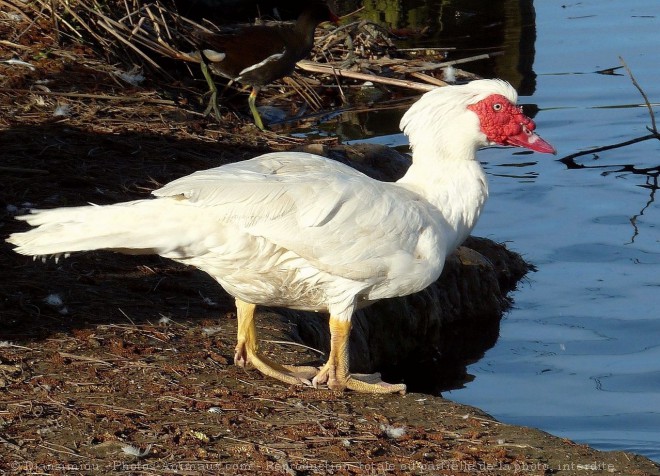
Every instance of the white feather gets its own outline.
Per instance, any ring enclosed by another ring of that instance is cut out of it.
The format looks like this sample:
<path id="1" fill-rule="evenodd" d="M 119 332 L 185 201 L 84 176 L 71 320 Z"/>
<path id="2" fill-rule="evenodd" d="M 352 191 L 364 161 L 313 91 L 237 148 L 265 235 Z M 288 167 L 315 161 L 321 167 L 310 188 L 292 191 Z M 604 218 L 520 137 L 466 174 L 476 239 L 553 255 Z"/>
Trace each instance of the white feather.
<path id="1" fill-rule="evenodd" d="M 271 55 L 266 58 L 260 62 L 250 66 L 240 71 L 239 76 L 235 79 L 240 82 L 242 77 L 242 76 L 265 65 L 276 61 L 283 57 L 286 53 L 286 49 L 283 49 L 282 52 Z"/>
<path id="2" fill-rule="evenodd" d="M 112 205 L 38 210 L 19 218 L 38 228 L 11 235 L 8 241 L 16 246 L 17 252 L 29 255 L 45 255 L 97 249 L 106 249 L 134 254 L 156 254 L 198 267 L 214 277 L 230 294 L 251 303 L 330 312 L 348 319 L 355 306 L 386 297 L 401 296 L 421 290 L 439 277 L 446 256 L 463 240 L 474 226 L 487 196 L 486 177 L 476 158 L 476 149 L 488 143 L 475 116 L 466 106 L 496 92 L 515 102 L 515 91 L 506 82 L 486 80 L 463 86 L 447 86 L 427 93 L 404 115 L 401 124 L 413 147 L 413 163 L 405 177 L 396 183 L 380 183 L 341 163 L 307 153 L 278 152 L 204 171 L 200 171 L 174 181 L 153 192 L 156 198 Z"/>

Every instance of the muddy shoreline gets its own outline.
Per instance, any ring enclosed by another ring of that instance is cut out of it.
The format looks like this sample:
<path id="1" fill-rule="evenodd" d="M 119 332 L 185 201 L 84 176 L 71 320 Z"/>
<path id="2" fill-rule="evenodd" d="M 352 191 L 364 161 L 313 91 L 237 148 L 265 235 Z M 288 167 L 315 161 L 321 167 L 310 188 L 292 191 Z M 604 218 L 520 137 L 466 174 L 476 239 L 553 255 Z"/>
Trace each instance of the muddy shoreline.
<path id="1" fill-rule="evenodd" d="M 1 236 L 0 317 L 0 473 L 8 474 L 287 474 L 580 474 L 660 475 L 658 465 L 640 456 L 619 452 L 603 452 L 529 428 L 506 425 L 475 409 L 426 393 L 378 396 L 289 387 L 232 365 L 236 321 L 231 301 L 211 279 L 199 272 L 156 257 L 130 257 L 106 253 L 91 253 L 43 264 L 13 253 L 3 238 L 24 226 L 12 217 L 25 208 L 116 202 L 146 197 L 152 189 L 179 176 L 275 149 L 280 150 L 302 145 L 284 134 L 258 132 L 238 110 L 228 109 L 221 123 L 202 116 L 197 101 L 201 91 L 184 82 L 165 85 L 149 81 L 138 87 L 121 83 L 91 48 L 77 44 L 63 46 L 34 28 L 12 45 L 0 44 L 3 59 L 17 57 L 34 67 L 0 63 Z M 318 361 L 320 355 L 292 342 L 291 320 L 266 309 L 257 316 L 265 351 L 289 362 Z M 14 27 L 2 22 L 0 32 L 7 37 Z M 368 364 L 379 367 L 387 356 Z"/>

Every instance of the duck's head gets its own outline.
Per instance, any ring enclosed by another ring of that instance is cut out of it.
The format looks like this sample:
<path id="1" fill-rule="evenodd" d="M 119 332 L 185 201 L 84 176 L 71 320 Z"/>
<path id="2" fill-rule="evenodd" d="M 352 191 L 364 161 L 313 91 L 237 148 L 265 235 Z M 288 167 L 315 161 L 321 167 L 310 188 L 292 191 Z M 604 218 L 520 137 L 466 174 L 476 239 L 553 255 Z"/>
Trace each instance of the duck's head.
<path id="1" fill-rule="evenodd" d="M 542 153 L 555 153 L 555 148 L 534 132 L 536 127 L 534 121 L 523 113 L 522 108 L 517 105 L 517 94 L 514 88 L 507 82 L 495 79 L 473 81 L 464 85 L 452 85 L 438 88 L 423 95 L 407 112 L 401 120 L 401 129 L 409 136 L 412 149 L 427 148 L 441 149 L 445 155 L 449 149 L 473 149 L 489 145 L 504 145 L 522 147 Z"/>

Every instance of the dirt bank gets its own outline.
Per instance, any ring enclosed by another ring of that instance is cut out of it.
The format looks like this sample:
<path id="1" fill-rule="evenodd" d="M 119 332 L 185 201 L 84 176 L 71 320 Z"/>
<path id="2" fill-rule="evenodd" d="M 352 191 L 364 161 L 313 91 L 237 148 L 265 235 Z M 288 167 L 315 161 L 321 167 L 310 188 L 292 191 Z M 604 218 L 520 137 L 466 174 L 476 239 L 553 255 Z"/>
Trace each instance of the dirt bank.
<path id="1" fill-rule="evenodd" d="M 3 268 L 0 278 L 0 471 L 9 474 L 275 474 L 296 475 L 319 474 L 623 474 L 627 475 L 660 474 L 659 467 L 642 457 L 623 453 L 604 453 L 531 429 L 505 425 L 474 409 L 426 394 L 372 396 L 286 386 L 231 365 L 236 323 L 230 301 L 217 285 L 201 273 L 155 257 L 129 257 L 105 253 L 91 253 L 44 264 L 18 256 L 2 240 L 0 250 Z M 194 101 L 200 92 L 183 83 L 128 86 L 90 49 L 79 45 L 60 47 L 49 37 L 31 36 L 25 35 L 0 44 L 1 59 L 17 58 L 31 65 L 0 63 L 1 238 L 22 227 L 11 216 L 29 206 L 63 206 L 92 202 L 101 204 L 144 197 L 158 185 L 193 171 L 253 156 L 259 152 L 296 145 L 290 138 L 259 134 L 230 111 L 222 124 L 202 117 Z M 320 355 L 290 342 L 290 329 L 276 312 L 261 312 L 258 323 L 266 351 L 290 362 L 318 361 Z M 3 18 L 0 37 L 12 30 Z"/>

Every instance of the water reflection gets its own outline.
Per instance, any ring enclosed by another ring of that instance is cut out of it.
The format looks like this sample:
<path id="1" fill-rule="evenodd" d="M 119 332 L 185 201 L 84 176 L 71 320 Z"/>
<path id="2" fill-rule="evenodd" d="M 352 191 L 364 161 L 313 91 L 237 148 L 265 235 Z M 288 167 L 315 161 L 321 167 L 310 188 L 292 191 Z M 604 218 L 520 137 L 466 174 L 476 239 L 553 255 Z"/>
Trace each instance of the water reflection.
<path id="1" fill-rule="evenodd" d="M 580 153 L 576 153 L 558 160 L 566 165 L 567 169 L 605 169 L 601 175 L 606 176 L 612 174 L 617 174 L 628 173 L 646 176 L 646 181 L 641 187 L 649 189 L 649 199 L 639 212 L 634 215 L 629 219 L 634 230 L 629 243 L 634 243 L 639 233 L 639 229 L 637 225 L 638 219 L 643 216 L 645 212 L 655 200 L 655 195 L 658 188 L 658 179 L 660 175 L 660 166 L 648 167 L 639 167 L 633 164 L 613 165 L 586 165 L 575 161 L 575 158 L 585 154 Z M 593 159 L 597 160 L 598 156 L 593 153 Z"/>
<path id="2" fill-rule="evenodd" d="M 356 10 L 363 4 L 364 8 L 360 13 L 361 17 L 383 25 L 407 36 L 399 41 L 402 46 L 439 46 L 456 48 L 452 59 L 484 53 L 502 52 L 491 59 L 468 64 L 465 69 L 485 77 L 499 77 L 507 80 L 524 96 L 532 95 L 536 87 L 536 75 L 533 70 L 536 37 L 535 10 L 532 0 L 508 0 L 497 2 L 484 2 L 480 0 L 404 0 L 396 2 L 378 0 L 352 1 L 338 1 L 342 12 Z"/>
<path id="3" fill-rule="evenodd" d="M 516 89 L 520 96 L 532 96 L 536 87 L 536 75 L 533 69 L 536 37 L 535 10 L 533 0 L 506 0 L 502 2 L 482 2 L 478 0 L 405 0 L 394 2 L 383 0 L 337 0 L 337 8 L 343 14 L 360 9 L 359 17 L 380 24 L 395 33 L 404 34 L 396 42 L 400 48 L 425 47 L 453 47 L 447 60 L 459 59 L 486 53 L 502 53 L 487 59 L 462 64 L 460 68 L 486 78 L 497 77 L 509 81 Z M 391 101 L 367 101 L 369 109 L 361 112 L 352 109 L 321 125 L 319 129 L 323 132 L 338 136 L 344 141 L 357 140 L 378 136 L 397 134 L 399 119 L 405 110 L 419 94 L 418 92 L 394 90 Z M 539 110 L 535 104 L 524 104 L 524 111 L 532 119 Z M 360 103 L 358 99 L 352 98 L 351 102 Z M 410 97 L 400 98 L 402 92 Z"/>

